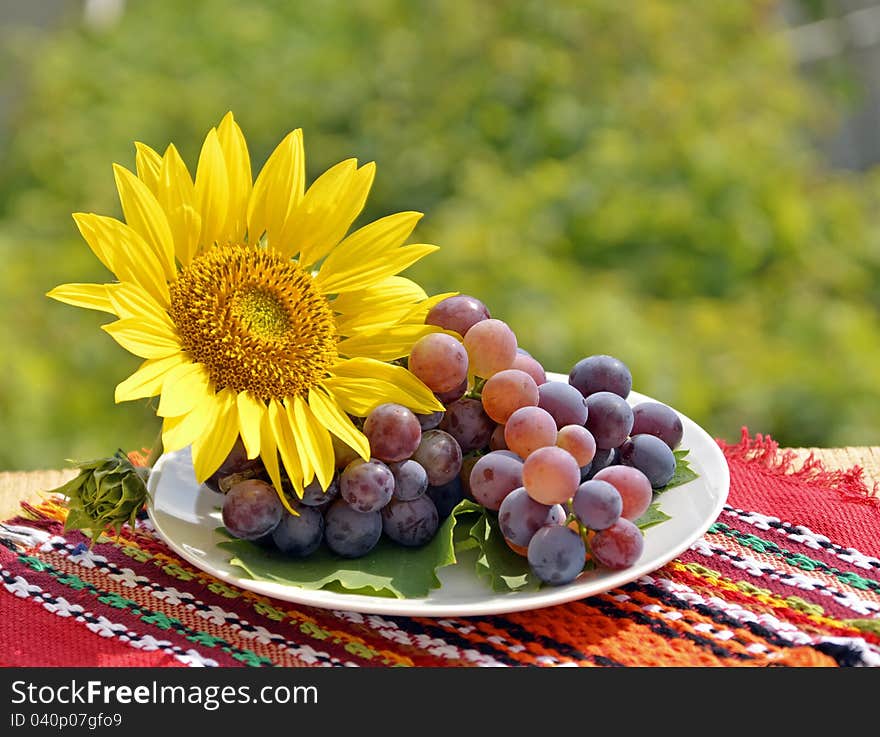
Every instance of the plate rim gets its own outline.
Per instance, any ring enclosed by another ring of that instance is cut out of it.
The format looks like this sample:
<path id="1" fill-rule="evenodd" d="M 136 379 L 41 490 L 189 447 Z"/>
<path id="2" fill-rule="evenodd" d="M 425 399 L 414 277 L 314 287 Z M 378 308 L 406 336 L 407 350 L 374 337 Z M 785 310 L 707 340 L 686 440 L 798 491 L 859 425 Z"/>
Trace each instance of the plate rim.
<path id="1" fill-rule="evenodd" d="M 721 449 L 710 435 L 701 426 L 673 407 L 684 423 L 710 441 L 709 447 L 720 473 L 711 482 L 719 488 L 718 496 L 710 511 L 679 541 L 648 560 L 621 571 L 610 572 L 602 578 L 574 582 L 558 587 L 543 587 L 537 591 L 496 593 L 474 575 L 474 579 L 485 588 L 486 597 L 478 603 L 455 604 L 431 601 L 431 596 L 442 589 L 432 589 L 426 597 L 412 598 L 399 598 L 339 592 L 323 589 L 312 589 L 247 577 L 218 569 L 190 551 L 165 531 L 154 510 L 154 497 L 159 489 L 164 463 L 187 448 L 160 456 L 148 477 L 147 514 L 157 535 L 179 556 L 198 569 L 225 583 L 256 593 L 291 603 L 325 609 L 394 616 L 421 616 L 425 617 L 493 615 L 532 610 L 562 604 L 600 594 L 631 582 L 662 567 L 686 550 L 705 533 L 721 513 L 729 495 L 730 483 L 729 466 Z M 659 401 L 647 395 L 632 391 L 626 401 Z M 548 380 L 568 380 L 564 375 L 548 372 Z"/>

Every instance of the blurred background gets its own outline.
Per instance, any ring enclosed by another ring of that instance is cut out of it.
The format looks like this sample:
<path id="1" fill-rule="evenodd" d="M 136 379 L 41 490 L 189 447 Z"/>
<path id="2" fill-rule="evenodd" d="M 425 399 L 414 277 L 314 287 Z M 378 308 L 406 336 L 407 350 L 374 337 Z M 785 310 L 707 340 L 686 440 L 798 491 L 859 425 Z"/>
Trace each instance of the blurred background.
<path id="1" fill-rule="evenodd" d="M 304 127 L 309 178 L 349 155 L 378 162 L 377 181 L 362 220 L 412 208 L 427 213 L 415 236 L 443 249 L 410 271 L 431 293 L 455 290 L 478 295 L 548 369 L 565 372 L 582 356 L 608 352 L 629 363 L 638 389 L 678 408 L 719 438 L 736 440 L 743 425 L 792 446 L 880 445 L 880 3 L 851 0 L 717 0 L 686 2 L 591 0 L 492 2 L 386 0 L 264 1 L 0 0 L 0 469 L 51 468 L 152 443 L 159 425 L 148 401 L 113 405 L 113 388 L 140 364 L 98 329 L 108 316 L 55 303 L 43 295 L 57 283 L 104 281 L 108 276 L 78 235 L 70 214 L 81 210 L 120 216 L 110 163 L 133 167 L 135 139 L 162 150 L 173 140 L 192 169 L 205 132 L 231 109 L 248 137 L 255 169 L 289 129 Z"/>

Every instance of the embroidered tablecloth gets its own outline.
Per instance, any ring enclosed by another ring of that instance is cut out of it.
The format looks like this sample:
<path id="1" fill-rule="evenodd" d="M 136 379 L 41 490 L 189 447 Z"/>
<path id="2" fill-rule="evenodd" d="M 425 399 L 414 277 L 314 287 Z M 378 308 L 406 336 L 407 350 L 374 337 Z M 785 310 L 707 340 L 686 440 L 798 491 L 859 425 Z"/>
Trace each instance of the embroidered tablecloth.
<path id="1" fill-rule="evenodd" d="M 880 666 L 880 500 L 876 475 L 859 466 L 833 471 L 811 456 L 804 462 L 766 437 L 744 434 L 740 444 L 721 444 L 732 474 L 728 504 L 706 534 L 677 559 L 630 584 L 569 604 L 511 614 L 476 617 L 419 618 L 372 615 L 295 605 L 232 587 L 202 572 L 175 555 L 155 533 L 145 515 L 118 539 L 89 548 L 82 534 L 62 532 L 63 506 L 49 499 L 0 526 L 0 666 L 658 666 Z"/>

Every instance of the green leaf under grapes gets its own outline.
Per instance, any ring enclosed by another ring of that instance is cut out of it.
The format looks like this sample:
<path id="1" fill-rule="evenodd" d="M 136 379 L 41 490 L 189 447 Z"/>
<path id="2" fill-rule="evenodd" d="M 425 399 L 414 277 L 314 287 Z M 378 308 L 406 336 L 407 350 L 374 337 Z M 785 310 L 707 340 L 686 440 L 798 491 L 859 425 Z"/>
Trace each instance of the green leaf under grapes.
<path id="1" fill-rule="evenodd" d="M 673 451 L 676 459 L 676 469 L 672 478 L 667 485 L 659 489 L 655 489 L 655 494 L 660 494 L 672 488 L 686 483 L 698 478 L 698 474 L 695 472 L 686 458 L 689 452 L 686 448 Z"/>
<path id="2" fill-rule="evenodd" d="M 644 530 L 671 519 L 671 517 L 660 510 L 658 502 L 653 502 L 642 516 L 634 522 L 639 529 Z"/>

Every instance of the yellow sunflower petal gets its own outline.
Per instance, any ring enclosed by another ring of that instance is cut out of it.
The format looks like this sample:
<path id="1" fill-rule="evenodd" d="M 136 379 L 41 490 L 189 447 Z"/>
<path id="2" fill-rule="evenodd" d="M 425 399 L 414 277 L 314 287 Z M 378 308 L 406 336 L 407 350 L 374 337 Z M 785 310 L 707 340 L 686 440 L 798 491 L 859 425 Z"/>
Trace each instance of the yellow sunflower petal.
<path id="1" fill-rule="evenodd" d="M 46 296 L 61 302 L 75 306 L 90 309 L 116 314 L 107 292 L 107 287 L 112 285 L 80 283 L 70 283 L 57 286 L 48 292 Z"/>
<path id="2" fill-rule="evenodd" d="M 159 359 L 148 359 L 129 377 L 116 386 L 115 399 L 116 403 L 155 396 L 161 392 L 164 381 L 169 371 L 189 360 L 185 353 L 178 353 Z"/>
<path id="3" fill-rule="evenodd" d="M 306 402 L 299 395 L 293 398 L 293 425 L 299 441 L 305 449 L 305 453 L 309 457 L 310 465 L 323 490 L 327 489 L 333 477 L 335 469 L 335 454 L 328 429 L 319 422 Z M 311 480 L 306 478 L 306 482 Z"/>
<path id="4" fill-rule="evenodd" d="M 333 307 L 335 311 L 344 314 L 350 313 L 355 314 L 368 310 L 386 306 L 411 305 L 426 299 L 427 295 L 420 285 L 406 277 L 392 276 L 365 289 L 352 291 L 341 294 L 334 300 Z"/>
<path id="5" fill-rule="evenodd" d="M 224 244 L 229 240 L 226 226 L 230 196 L 227 168 L 216 128 L 212 128 L 206 137 L 199 156 L 194 186 L 196 204 L 201 220 L 201 231 L 199 242 L 202 248 L 211 247 L 215 242 Z"/>
<path id="6" fill-rule="evenodd" d="M 266 403 L 249 391 L 239 392 L 237 397 L 239 424 L 239 430 L 248 458 L 256 458 L 261 452 L 261 430 L 263 423 L 263 419 L 267 412 Z"/>
<path id="7" fill-rule="evenodd" d="M 174 248 L 171 230 L 164 212 L 153 194 L 144 183 L 124 167 L 114 164 L 113 168 L 116 184 L 126 223 L 141 236 L 153 252 L 164 272 L 165 278 L 169 280 L 176 278 L 176 270 L 174 262 Z"/>
<path id="8" fill-rule="evenodd" d="M 278 495 L 285 507 L 292 513 L 294 513 L 284 494 L 281 480 L 277 446 L 269 417 L 268 408 L 263 414 L 260 427 L 260 457 Z"/>
<path id="9" fill-rule="evenodd" d="M 102 326 L 102 327 L 117 343 L 130 352 L 142 358 L 163 358 L 181 350 L 180 343 L 176 336 L 168 330 L 166 326 L 143 318 L 127 318 Z"/>
<path id="10" fill-rule="evenodd" d="M 371 163 L 358 170 L 356 159 L 349 159 L 335 165 L 321 175 L 309 188 L 300 204 L 290 216 L 280 239 L 280 245 L 290 256 L 300 251 L 300 263 L 305 267 L 309 267 L 329 252 L 343 237 L 363 207 L 372 184 L 375 172 L 375 165 Z"/>
<path id="11" fill-rule="evenodd" d="M 175 330 L 174 326 L 165 309 L 156 302 L 148 292 L 135 282 L 124 282 L 123 283 L 107 285 L 107 293 L 115 314 L 122 318 L 136 318 L 142 316 L 166 326 L 171 333 Z"/>
<path id="12" fill-rule="evenodd" d="M 337 403 L 321 390 L 312 388 L 309 392 L 309 405 L 317 421 L 367 461 L 370 457 L 370 449 L 369 442 L 366 437 L 354 424 L 346 413 L 341 409 Z"/>
<path id="13" fill-rule="evenodd" d="M 156 195 L 161 163 L 161 157 L 157 152 L 147 145 L 140 142 L 135 142 L 136 152 L 136 169 L 138 178 L 142 181 L 152 193 Z"/>
<path id="14" fill-rule="evenodd" d="M 178 151 L 172 144 L 168 147 L 162 160 L 157 187 L 157 197 L 166 214 L 172 235 L 176 257 L 184 267 L 190 264 L 197 250 L 201 228 L 201 217 L 196 209 L 195 188 L 192 178 Z"/>
<path id="15" fill-rule="evenodd" d="M 396 402 L 420 413 L 428 413 L 442 410 L 443 406 L 430 390 L 411 373 L 402 367 L 367 358 L 352 358 L 335 365 L 331 372 L 332 377 L 324 381 L 324 386 L 343 410 L 359 416 L 365 416 L 377 405 L 384 402 Z"/>
<path id="16" fill-rule="evenodd" d="M 227 238 L 232 242 L 244 242 L 247 226 L 247 209 L 253 185 L 250 159 L 245 139 L 231 112 L 228 112 L 223 118 L 218 128 L 218 137 L 225 161 L 229 183 L 229 193 L 228 216 L 226 227 Z"/>
<path id="17" fill-rule="evenodd" d="M 169 305 L 169 291 L 163 268 L 151 250 L 139 235 L 127 225 L 113 218 L 86 213 L 75 213 L 73 217 L 83 237 L 101 263 L 121 281 L 132 281 L 141 285 L 162 305 Z"/>
<path id="18" fill-rule="evenodd" d="M 238 417 L 235 391 L 227 388 L 215 395 L 213 411 L 209 422 L 204 431 L 195 438 L 192 444 L 193 463 L 197 482 L 201 483 L 217 470 L 229 454 L 238 436 Z"/>
<path id="19" fill-rule="evenodd" d="M 268 413 L 269 423 L 283 464 L 289 478 L 300 499 L 304 492 L 303 478 L 303 472 L 301 467 L 295 439 L 288 414 L 283 405 L 273 398 L 268 405 Z"/>
<path id="20" fill-rule="evenodd" d="M 372 331 L 356 334 L 339 342 L 337 347 L 340 355 L 352 358 L 357 357 L 366 357 L 384 361 L 391 361 L 409 355 L 413 344 L 422 337 L 430 333 L 443 331 L 438 326 L 421 324 L 388 325 L 377 331 Z"/>
<path id="21" fill-rule="evenodd" d="M 270 234 L 270 243 L 274 246 L 278 243 L 289 215 L 303 198 L 305 175 L 305 164 L 302 131 L 298 129 L 288 134 L 275 149 L 266 162 L 255 181 L 248 206 L 247 218 L 248 224 L 248 241 L 255 244 L 265 232 Z"/>
<path id="22" fill-rule="evenodd" d="M 315 279 L 316 285 L 325 295 L 366 288 L 378 281 L 402 271 L 425 256 L 438 250 L 437 246 L 425 244 L 413 244 L 390 251 L 369 260 L 359 261 L 344 266 L 338 271 L 329 270 L 325 261 Z"/>
<path id="23" fill-rule="evenodd" d="M 309 451 L 308 445 L 310 441 L 308 434 L 305 428 L 301 428 L 296 418 L 293 405 L 290 400 L 285 399 L 283 405 L 287 413 L 288 422 L 293 436 L 293 444 L 299 459 L 299 463 L 302 475 L 303 485 L 308 485 L 315 478 L 315 473 L 312 461 L 312 455 Z"/>
<path id="24" fill-rule="evenodd" d="M 175 417 L 189 413 L 207 395 L 211 395 L 215 393 L 207 370 L 204 364 L 187 362 L 171 370 L 167 375 L 161 391 L 161 397 L 156 414 L 161 417 Z"/>
<path id="25" fill-rule="evenodd" d="M 189 413 L 176 417 L 164 417 L 162 435 L 163 447 L 166 452 L 178 450 L 192 444 L 197 436 L 203 432 L 213 417 L 215 402 L 213 395 L 204 395 L 201 400 Z"/>
<path id="26" fill-rule="evenodd" d="M 440 302 L 450 297 L 458 295 L 458 292 L 448 292 L 434 295 L 411 307 L 400 320 L 401 323 L 423 323 L 431 309 Z M 458 335 L 453 331 L 444 331 L 454 335 Z"/>

